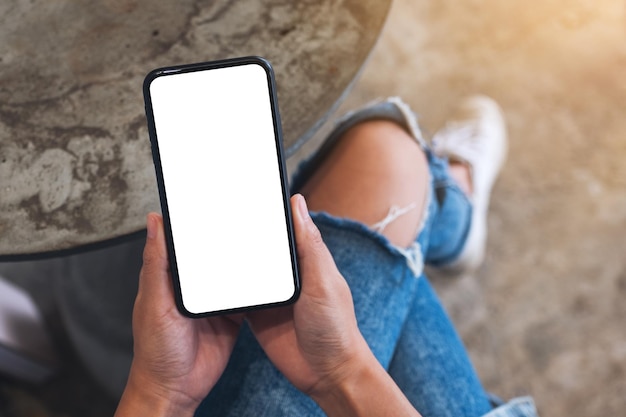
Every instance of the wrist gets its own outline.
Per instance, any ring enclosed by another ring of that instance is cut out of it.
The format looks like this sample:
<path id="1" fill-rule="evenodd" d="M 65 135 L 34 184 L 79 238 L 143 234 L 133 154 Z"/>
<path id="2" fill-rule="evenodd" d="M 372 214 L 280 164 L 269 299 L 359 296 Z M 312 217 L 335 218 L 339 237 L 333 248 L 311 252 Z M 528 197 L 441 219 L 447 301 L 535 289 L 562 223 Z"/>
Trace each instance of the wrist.
<path id="1" fill-rule="evenodd" d="M 193 416 L 199 403 L 180 391 L 170 390 L 163 386 L 155 383 L 138 372 L 135 372 L 131 369 L 128 380 L 115 414 L 115 417 L 121 417 L 130 416 L 135 417 L 144 415 L 154 417 L 165 417 L 174 416 L 178 417 Z"/>
<path id="2" fill-rule="evenodd" d="M 367 351 L 355 356 L 353 363 L 342 371 L 343 375 L 309 394 L 329 417 L 339 416 L 343 417 L 380 416 L 395 416 L 420 417 L 420 415 L 411 404 L 386 371 L 380 364 L 368 347 Z"/>
<path id="3" fill-rule="evenodd" d="M 336 369 L 332 375 L 321 381 L 308 393 L 315 402 L 325 411 L 327 415 L 353 415 L 348 411 L 353 409 L 357 405 L 353 402 L 358 401 L 356 397 L 360 386 L 368 385 L 368 381 L 375 379 L 375 372 L 380 365 L 368 347 L 366 350 L 360 349 L 342 366 Z"/>

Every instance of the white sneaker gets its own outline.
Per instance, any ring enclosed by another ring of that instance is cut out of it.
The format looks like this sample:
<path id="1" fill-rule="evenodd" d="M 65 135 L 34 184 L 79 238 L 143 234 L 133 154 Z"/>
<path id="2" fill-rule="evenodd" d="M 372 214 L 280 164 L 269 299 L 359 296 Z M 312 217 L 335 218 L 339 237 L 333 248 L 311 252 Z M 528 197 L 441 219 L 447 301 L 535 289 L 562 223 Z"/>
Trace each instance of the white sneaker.
<path id="1" fill-rule="evenodd" d="M 452 272 L 460 272 L 474 270 L 483 262 L 487 236 L 487 216 L 491 190 L 506 157 L 507 149 L 507 136 L 504 118 L 501 109 L 494 100 L 484 96 L 475 96 L 464 100 L 459 106 L 444 128 L 437 132 L 432 141 L 433 151 L 439 156 L 466 163 L 470 169 L 472 192 L 470 199 L 473 205 L 472 220 L 467 240 L 458 258 L 450 263 L 439 268 Z"/>

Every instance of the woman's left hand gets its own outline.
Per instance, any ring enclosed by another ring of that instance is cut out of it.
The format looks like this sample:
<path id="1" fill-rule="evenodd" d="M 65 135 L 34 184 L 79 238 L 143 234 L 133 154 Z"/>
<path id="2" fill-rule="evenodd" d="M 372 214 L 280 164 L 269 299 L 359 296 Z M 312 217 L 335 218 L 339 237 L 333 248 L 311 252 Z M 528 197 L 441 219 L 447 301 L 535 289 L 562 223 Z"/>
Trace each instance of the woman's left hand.
<path id="1" fill-rule="evenodd" d="M 161 215 L 150 213 L 147 220 L 148 233 L 144 252 L 138 292 L 133 313 L 134 356 L 126 389 L 116 413 L 117 417 L 124 415 L 191 415 L 213 387 L 223 372 L 231 354 L 242 319 L 227 316 L 193 319 L 182 316 L 175 304 Z"/>

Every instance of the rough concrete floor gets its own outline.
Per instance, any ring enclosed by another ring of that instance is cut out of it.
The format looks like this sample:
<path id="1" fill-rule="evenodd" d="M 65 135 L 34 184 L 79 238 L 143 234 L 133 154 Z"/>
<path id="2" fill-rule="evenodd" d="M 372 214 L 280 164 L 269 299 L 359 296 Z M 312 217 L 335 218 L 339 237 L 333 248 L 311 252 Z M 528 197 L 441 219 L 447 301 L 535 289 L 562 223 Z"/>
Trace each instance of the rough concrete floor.
<path id="1" fill-rule="evenodd" d="M 490 235 L 486 263 L 477 273 L 453 280 L 434 276 L 434 281 L 466 343 L 478 371 L 488 389 L 504 397 L 532 394 L 543 416 L 581 416 L 624 415 L 626 406 L 626 166 L 622 163 L 626 157 L 626 2 L 622 0 L 462 0 L 396 0 L 381 38 L 364 73 L 339 111 L 351 108 L 378 96 L 400 95 L 419 113 L 422 126 L 429 137 L 439 128 L 460 97 L 477 93 L 487 94 L 500 102 L 508 122 L 510 145 L 508 162 L 494 190 L 489 223 Z"/>
<path id="2" fill-rule="evenodd" d="M 626 302 L 626 254 L 624 232 L 626 224 L 626 167 L 621 163 L 626 154 L 626 3 L 622 0 L 509 0 L 505 2 L 494 0 L 396 0 L 384 33 L 365 71 L 342 108 L 347 109 L 381 95 L 402 95 L 420 114 L 426 133 L 434 133 L 461 96 L 478 92 L 492 96 L 502 105 L 508 121 L 510 137 L 509 161 L 494 191 L 489 225 L 490 235 L 486 264 L 475 274 L 457 278 L 435 277 L 434 281 L 459 328 L 477 368 L 488 389 L 505 397 L 533 394 L 543 416 L 575 416 L 623 415 L 626 408 Z M 83 386 L 76 396 L 56 392 L 70 401 L 93 401 L 93 392 Z M 20 388 L 20 396 L 49 398 L 53 395 Z M 66 380 L 75 381 L 85 377 L 79 372 L 69 372 Z M 30 413 L 22 406 L 20 415 L 43 415 L 39 407 Z"/>
<path id="3" fill-rule="evenodd" d="M 534 395 L 543 416 L 581 416 L 624 415 L 626 408 L 626 170 L 626 6 L 625 0 L 505 0 L 428 0 L 424 1 L 396 0 L 385 31 L 347 106 L 381 95 L 400 94 L 419 112 L 426 131 L 435 132 L 460 97 L 475 93 L 489 94 L 502 105 L 508 122 L 510 138 L 509 160 L 494 191 L 489 225 L 490 235 L 486 264 L 474 275 L 455 280 L 435 279 L 466 342 L 476 366 L 487 388 L 505 397 L 529 393 Z"/>

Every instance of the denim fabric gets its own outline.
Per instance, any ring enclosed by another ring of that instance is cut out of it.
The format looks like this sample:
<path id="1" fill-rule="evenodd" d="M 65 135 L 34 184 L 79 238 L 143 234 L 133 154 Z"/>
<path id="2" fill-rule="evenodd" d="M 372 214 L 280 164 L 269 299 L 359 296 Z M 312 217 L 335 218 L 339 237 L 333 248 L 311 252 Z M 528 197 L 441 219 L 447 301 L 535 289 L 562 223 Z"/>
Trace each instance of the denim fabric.
<path id="1" fill-rule="evenodd" d="M 338 219 L 325 213 L 311 213 L 340 270 L 346 279 L 352 291 L 359 328 L 379 361 L 390 373 L 416 407 L 424 416 L 435 415 L 479 416 L 491 410 L 488 399 L 473 370 L 461 343 L 425 277 L 411 269 L 405 251 L 390 244 L 383 236 L 372 231 L 365 225 L 346 219 Z M 198 410 L 197 415 L 236 416 L 252 415 L 257 416 L 324 415 L 314 402 L 294 388 L 270 363 L 246 326 L 241 334 L 225 373 L 216 387 Z M 438 257 L 454 257 L 458 252 L 467 233 L 467 225 L 449 224 L 456 230 L 446 230 L 446 241 L 432 234 L 432 230 L 445 230 L 439 222 L 447 219 L 442 213 L 458 212 L 460 218 L 471 219 L 471 208 L 466 199 L 437 199 L 436 194 L 441 183 L 446 184 L 445 195 L 457 195 L 451 190 L 456 187 L 453 183 L 443 181 L 446 174 L 444 163 L 430 154 L 429 159 L 436 162 L 441 169 L 431 170 L 433 184 L 427 218 L 417 240 L 421 256 L 428 261 L 431 251 Z"/>
<path id="2" fill-rule="evenodd" d="M 472 208 L 468 198 L 448 174 L 448 161 L 434 156 L 428 150 L 427 153 L 432 180 L 433 202 L 437 205 L 429 217 L 430 229 L 425 233 L 428 239 L 425 249 L 425 262 L 433 266 L 437 266 L 447 264 L 455 260 L 462 250 L 470 229 L 472 214 Z"/>
<path id="3" fill-rule="evenodd" d="M 430 168 L 431 184 L 425 218 L 414 245 L 408 249 L 394 247 L 387 239 L 367 226 L 348 219 L 340 219 L 325 213 L 311 213 L 338 267 L 351 288 L 359 328 L 379 362 L 384 366 L 422 416 L 480 416 L 498 411 L 494 416 L 534 416 L 532 400 L 508 404 L 494 410 L 472 366 L 462 343 L 423 272 L 423 263 L 438 265 L 455 259 L 462 249 L 469 230 L 472 209 L 468 200 L 448 175 L 447 162 L 433 155 L 419 137 L 413 135 L 426 152 Z M 197 417 L 208 416 L 324 416 L 323 412 L 313 401 L 290 384 L 269 361 L 248 328 L 244 325 L 224 375 L 196 412 Z M 410 117 L 397 101 L 393 104 L 404 113 L 397 118 L 386 101 L 385 114 L 394 120 Z M 415 130 L 416 120 L 408 120 L 404 124 L 410 132 Z M 301 184 L 303 180 L 296 178 L 293 184 Z"/>

